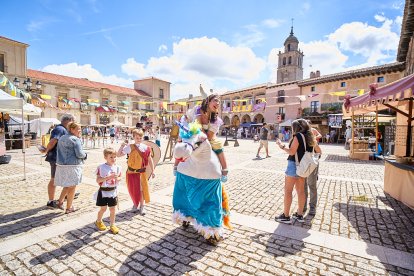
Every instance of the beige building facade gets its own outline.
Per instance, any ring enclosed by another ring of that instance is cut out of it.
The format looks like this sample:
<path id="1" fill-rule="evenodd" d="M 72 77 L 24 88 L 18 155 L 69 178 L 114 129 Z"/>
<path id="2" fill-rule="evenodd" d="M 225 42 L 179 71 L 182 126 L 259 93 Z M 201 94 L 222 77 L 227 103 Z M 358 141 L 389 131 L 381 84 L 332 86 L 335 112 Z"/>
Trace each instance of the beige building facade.
<path id="1" fill-rule="evenodd" d="M 327 114 L 338 113 L 342 113 L 343 100 L 345 95 L 357 96 L 361 94 L 369 92 L 369 85 L 373 83 L 377 83 L 379 87 L 395 81 L 403 77 L 405 65 L 403 62 L 397 62 L 393 63 L 344 72 L 312 78 L 300 81 L 297 83 L 300 88 L 301 93 L 304 97 L 301 103 L 301 115 L 299 112 L 298 116 L 310 119 L 313 123 L 327 125 Z"/>
<path id="2" fill-rule="evenodd" d="M 264 113 L 266 105 L 266 92 L 267 84 L 258 84 L 260 85 L 249 87 L 244 89 L 228 92 L 221 95 L 222 109 L 220 114 L 225 126 L 246 127 L 252 125 L 264 123 Z"/>
<path id="3" fill-rule="evenodd" d="M 11 82 L 20 81 L 20 89 L 30 93 L 32 97 L 31 103 L 43 109 L 42 118 L 58 118 L 65 113 L 72 113 L 82 125 L 107 124 L 114 121 L 118 121 L 128 126 L 136 126 L 139 122 L 140 126 L 163 126 L 166 114 L 162 104 L 170 101 L 170 83 L 153 77 L 134 81 L 134 88 L 129 88 L 92 81 L 84 78 L 76 78 L 34 70 L 27 69 L 26 51 L 29 45 L 6 38 L 0 36 L 0 69 Z M 30 79 L 32 85 L 29 89 L 22 84 Z M 4 90 L 8 90 L 8 87 L 0 87 Z"/>
<path id="4" fill-rule="evenodd" d="M 0 36 L 0 71 L 6 73 L 4 74 L 9 75 L 21 77 L 25 77 L 26 75 L 27 62 L 26 51 L 29 46 L 30 45 L 20 42 L 4 37 Z"/>

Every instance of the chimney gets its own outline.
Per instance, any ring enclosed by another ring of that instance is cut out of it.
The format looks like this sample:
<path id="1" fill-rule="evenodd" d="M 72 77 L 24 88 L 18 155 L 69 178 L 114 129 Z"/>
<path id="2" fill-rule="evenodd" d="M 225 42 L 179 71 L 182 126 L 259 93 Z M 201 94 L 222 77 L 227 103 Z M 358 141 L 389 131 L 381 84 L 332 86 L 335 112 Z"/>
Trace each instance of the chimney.
<path id="1" fill-rule="evenodd" d="M 188 98 L 191 99 L 193 98 L 193 94 L 189 94 Z"/>
<path id="2" fill-rule="evenodd" d="M 313 78 L 315 78 L 315 72 L 311 71 L 313 72 L 310 72 L 310 76 L 311 80 Z"/>
<path id="3" fill-rule="evenodd" d="M 316 72 L 316 77 L 320 77 L 320 71 L 318 69 Z"/>

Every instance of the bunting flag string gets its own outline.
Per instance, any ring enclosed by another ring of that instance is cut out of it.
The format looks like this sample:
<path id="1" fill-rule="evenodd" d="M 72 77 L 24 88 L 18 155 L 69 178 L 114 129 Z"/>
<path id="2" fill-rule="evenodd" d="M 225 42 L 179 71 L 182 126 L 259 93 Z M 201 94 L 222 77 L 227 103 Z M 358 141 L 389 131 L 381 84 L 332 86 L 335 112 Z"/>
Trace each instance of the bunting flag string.
<path id="1" fill-rule="evenodd" d="M 346 91 L 341 91 L 339 92 L 328 92 L 329 95 L 336 96 L 345 96 L 346 95 Z"/>
<path id="2" fill-rule="evenodd" d="M 10 94 L 13 96 L 23 98 L 27 101 L 32 99 L 32 97 L 30 93 L 25 92 L 17 87 L 0 71 L 0 87 L 6 87 L 10 90 Z"/>

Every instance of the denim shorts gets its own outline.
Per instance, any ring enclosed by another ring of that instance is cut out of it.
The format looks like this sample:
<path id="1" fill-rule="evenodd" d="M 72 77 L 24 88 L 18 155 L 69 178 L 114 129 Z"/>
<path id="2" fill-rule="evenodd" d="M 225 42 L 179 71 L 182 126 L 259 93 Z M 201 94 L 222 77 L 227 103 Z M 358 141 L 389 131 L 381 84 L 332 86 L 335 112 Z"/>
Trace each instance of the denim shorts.
<path id="1" fill-rule="evenodd" d="M 295 177 L 299 177 L 296 173 L 296 162 L 291 160 L 288 160 L 288 163 L 287 168 L 285 172 L 286 176 Z"/>

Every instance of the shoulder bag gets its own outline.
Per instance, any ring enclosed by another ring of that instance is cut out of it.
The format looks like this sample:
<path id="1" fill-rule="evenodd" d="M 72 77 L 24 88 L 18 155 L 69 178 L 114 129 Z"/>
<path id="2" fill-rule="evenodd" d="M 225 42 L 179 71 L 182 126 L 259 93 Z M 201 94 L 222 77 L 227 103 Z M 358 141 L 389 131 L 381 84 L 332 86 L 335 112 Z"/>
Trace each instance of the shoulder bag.
<path id="1" fill-rule="evenodd" d="M 304 155 L 299 163 L 298 158 L 297 152 L 295 155 L 296 165 L 296 174 L 301 177 L 305 178 L 309 176 L 316 168 L 318 165 L 319 160 L 314 156 L 314 150 L 311 152 L 306 151 L 306 140 L 303 134 L 301 132 L 300 134 L 302 138 L 305 150 L 305 151 Z"/>

